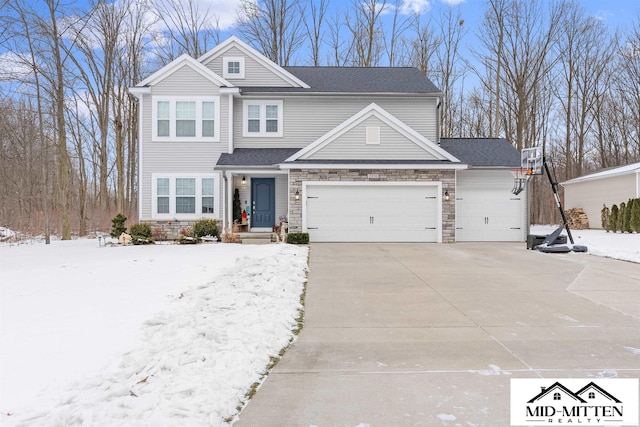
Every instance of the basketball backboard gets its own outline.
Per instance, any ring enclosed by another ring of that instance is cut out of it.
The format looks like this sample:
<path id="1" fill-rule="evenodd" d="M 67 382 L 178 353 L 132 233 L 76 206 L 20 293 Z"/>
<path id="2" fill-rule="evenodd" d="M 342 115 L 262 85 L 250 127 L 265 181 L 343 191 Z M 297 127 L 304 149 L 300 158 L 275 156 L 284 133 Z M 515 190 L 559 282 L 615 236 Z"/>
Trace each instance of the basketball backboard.
<path id="1" fill-rule="evenodd" d="M 543 154 L 542 147 L 531 147 L 522 149 L 521 156 L 521 168 L 526 169 L 528 175 L 538 175 L 542 174 L 543 160 Z"/>

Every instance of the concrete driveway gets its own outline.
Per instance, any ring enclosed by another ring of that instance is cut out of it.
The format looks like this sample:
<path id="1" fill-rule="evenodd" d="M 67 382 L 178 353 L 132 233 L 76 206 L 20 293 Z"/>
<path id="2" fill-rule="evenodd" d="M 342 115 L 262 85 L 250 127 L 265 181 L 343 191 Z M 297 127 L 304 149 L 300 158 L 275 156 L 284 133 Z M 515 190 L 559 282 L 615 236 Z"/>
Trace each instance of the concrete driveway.
<path id="1" fill-rule="evenodd" d="M 304 328 L 297 342 L 291 347 L 240 416 L 235 426 L 441 426 L 509 426 L 510 378 L 559 378 L 640 377 L 640 265 L 582 254 L 546 254 L 525 250 L 525 244 L 449 244 L 312 244 Z"/>

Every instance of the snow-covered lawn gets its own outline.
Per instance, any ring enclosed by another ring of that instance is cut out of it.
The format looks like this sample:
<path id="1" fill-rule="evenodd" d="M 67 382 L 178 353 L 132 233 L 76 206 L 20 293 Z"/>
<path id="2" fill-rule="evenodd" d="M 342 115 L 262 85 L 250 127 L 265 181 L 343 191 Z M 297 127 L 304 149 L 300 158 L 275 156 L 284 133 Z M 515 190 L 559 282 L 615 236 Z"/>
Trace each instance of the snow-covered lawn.
<path id="1" fill-rule="evenodd" d="M 224 244 L 99 247 L 97 240 L 81 239 L 73 241 L 0 246 L 0 425 L 219 425 L 234 415 L 251 385 L 260 379 L 270 361 L 292 338 L 301 309 L 300 298 L 306 278 L 308 248 L 288 245 L 234 245 Z"/>
<path id="2" fill-rule="evenodd" d="M 575 245 L 583 245 L 587 246 L 589 254 L 640 263 L 640 234 L 636 233 L 617 233 L 607 232 L 603 230 L 571 230 Z M 545 235 L 549 234 L 555 230 L 558 226 L 539 225 L 531 226 L 531 234 Z M 562 233 L 566 236 L 566 230 Z"/>
<path id="3" fill-rule="evenodd" d="M 270 361 L 292 339 L 301 307 L 299 300 L 306 278 L 308 248 L 288 245 L 228 245 L 224 244 L 99 247 L 97 240 L 81 239 L 73 241 L 0 246 L 0 425 L 185 426 L 220 425 L 235 414 L 251 385 L 260 379 Z M 572 231 L 576 244 L 587 245 L 590 254 L 640 262 L 640 235 L 586 230 Z M 548 234 L 557 227 L 551 226 L 532 226 L 531 234 Z"/>

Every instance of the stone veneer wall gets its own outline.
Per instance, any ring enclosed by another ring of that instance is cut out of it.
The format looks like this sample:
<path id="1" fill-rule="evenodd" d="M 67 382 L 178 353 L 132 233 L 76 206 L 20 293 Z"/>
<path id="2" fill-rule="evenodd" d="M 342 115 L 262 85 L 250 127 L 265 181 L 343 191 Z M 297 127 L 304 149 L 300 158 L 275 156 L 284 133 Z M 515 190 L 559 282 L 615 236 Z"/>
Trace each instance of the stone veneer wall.
<path id="1" fill-rule="evenodd" d="M 443 211 L 442 216 L 442 242 L 447 243 L 455 243 L 455 170 L 394 169 L 295 169 L 291 169 L 289 173 L 289 195 L 290 199 L 289 226 L 289 232 L 300 232 L 302 227 L 302 199 L 295 201 L 295 192 L 299 191 L 302 195 L 302 181 L 334 181 L 389 182 L 442 182 L 442 192 L 449 191 L 449 201 L 442 200 Z"/>
<path id="2" fill-rule="evenodd" d="M 186 228 L 193 228 L 195 221 L 182 221 L 178 220 L 174 221 L 170 221 L 141 221 L 149 224 L 152 230 L 152 236 L 154 228 L 159 228 L 163 229 L 167 236 L 166 240 L 178 240 L 182 236 L 181 231 Z"/>

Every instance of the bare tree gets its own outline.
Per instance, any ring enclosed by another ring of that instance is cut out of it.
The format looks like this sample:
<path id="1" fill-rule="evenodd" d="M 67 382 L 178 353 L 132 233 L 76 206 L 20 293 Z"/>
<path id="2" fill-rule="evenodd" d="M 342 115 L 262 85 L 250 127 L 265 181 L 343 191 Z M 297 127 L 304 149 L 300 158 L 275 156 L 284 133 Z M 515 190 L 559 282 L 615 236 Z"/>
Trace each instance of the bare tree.
<path id="1" fill-rule="evenodd" d="M 566 180 L 582 174 L 588 141 L 594 134 L 595 111 L 603 92 L 608 89 L 609 65 L 616 50 L 616 37 L 609 37 L 605 26 L 601 21 L 587 15 L 582 6 L 574 2 L 566 2 L 561 26 L 562 30 L 558 46 L 560 59 L 561 83 L 558 87 L 557 98 L 563 112 L 564 122 L 564 152 L 565 160 L 564 171 Z"/>
<path id="2" fill-rule="evenodd" d="M 118 49 L 121 24 L 127 12 L 126 7 L 121 7 L 115 3 L 98 2 L 92 5 L 92 14 L 87 20 L 82 22 L 74 29 L 77 42 L 76 48 L 79 53 L 72 56 L 72 52 L 68 52 L 74 63 L 79 78 L 83 83 L 83 89 L 88 93 L 90 100 L 88 107 L 97 122 L 98 134 L 96 138 L 95 145 L 99 154 L 99 191 L 98 195 L 100 206 L 108 211 L 110 203 L 110 193 L 108 183 L 110 164 L 109 154 L 111 107 L 112 94 L 115 89 L 114 75 L 115 71 L 115 65 L 120 53 Z"/>
<path id="3" fill-rule="evenodd" d="M 62 210 L 62 240 L 71 240 L 70 209 L 71 200 L 70 177 L 70 164 L 67 146 L 66 120 L 65 117 L 65 85 L 64 80 L 65 72 L 63 62 L 63 47 L 61 46 L 62 32 L 58 26 L 58 11 L 59 3 L 55 0 L 46 0 L 46 3 L 49 15 L 49 22 L 46 23 L 42 22 L 40 27 L 42 31 L 46 31 L 47 25 L 50 36 L 50 51 L 54 64 L 54 72 L 52 79 L 54 84 L 53 91 L 54 106 L 56 125 L 57 150 L 59 166 L 60 189 Z"/>
<path id="4" fill-rule="evenodd" d="M 440 39 L 432 28 L 430 19 L 423 23 L 420 14 L 414 14 L 410 28 L 415 34 L 413 38 L 408 41 L 409 60 L 409 64 L 418 68 L 425 75 L 430 76 L 435 70 L 435 64 L 433 59 L 440 44 Z"/>
<path id="5" fill-rule="evenodd" d="M 500 64 L 500 76 L 488 75 L 500 79 L 500 103 L 496 106 L 501 108 L 500 118 L 502 130 L 507 138 L 514 142 L 518 149 L 537 144 L 540 130 L 535 125 L 540 125 L 545 121 L 541 118 L 535 118 L 531 113 L 536 91 L 543 89 L 544 79 L 553 69 L 558 59 L 550 54 L 558 38 L 562 13 L 562 7 L 551 5 L 547 16 L 543 3 L 538 1 L 522 2 L 515 0 L 505 0 L 504 8 L 489 9 L 485 16 L 485 26 L 492 27 L 479 36 L 484 50 L 476 50 L 476 56 L 485 64 Z M 502 34 L 502 39 L 493 37 L 494 34 Z M 485 86 L 492 87 L 489 83 L 485 81 Z"/>
<path id="6" fill-rule="evenodd" d="M 459 124 L 462 105 L 456 102 L 462 90 L 459 84 L 464 75 L 464 69 L 460 68 L 465 65 L 460 57 L 460 44 L 466 32 L 463 19 L 459 10 L 455 11 L 449 7 L 439 18 L 439 26 L 441 43 L 436 53 L 439 73 L 436 73 L 438 84 L 444 95 L 445 108 L 440 108 L 442 136 L 453 136 L 460 133 Z"/>
<path id="7" fill-rule="evenodd" d="M 352 47 L 351 43 L 345 41 L 346 37 L 344 35 L 344 25 L 339 11 L 336 11 L 334 17 L 333 17 L 329 26 L 330 30 L 330 43 L 329 41 L 330 48 L 328 56 L 328 61 L 329 65 L 340 66 L 345 66 L 348 60 L 352 55 L 351 51 Z"/>
<path id="8" fill-rule="evenodd" d="M 394 0 L 392 22 L 389 29 L 390 33 L 388 39 L 384 39 L 386 52 L 389 60 L 389 67 L 396 66 L 402 56 L 398 50 L 402 48 L 401 39 L 402 34 L 410 27 L 411 21 L 407 16 L 403 15 L 403 0 Z"/>
<path id="9" fill-rule="evenodd" d="M 311 63 L 315 66 L 320 66 L 320 54 L 324 36 L 323 23 L 324 22 L 328 6 L 328 0 L 321 0 L 315 1 L 311 0 L 309 17 L 304 23 L 309 41 L 311 54 Z"/>
<path id="10" fill-rule="evenodd" d="M 290 65 L 293 56 L 304 43 L 305 33 L 303 26 L 304 6 L 302 0 L 265 0 L 261 2 L 256 2 L 252 0 L 241 0 L 238 14 L 239 32 L 247 41 L 255 46 L 267 57 L 279 65 L 284 66 Z"/>
<path id="11" fill-rule="evenodd" d="M 346 14 L 345 22 L 351 36 L 350 43 L 353 47 L 350 51 L 352 55 L 350 60 L 352 65 L 356 66 L 367 67 L 375 66 L 379 64 L 384 46 L 384 31 L 381 17 L 387 6 L 387 0 L 352 0 L 351 5 L 351 9 L 355 15 Z"/>
<path id="12" fill-rule="evenodd" d="M 193 57 L 198 58 L 219 42 L 219 20 L 211 6 L 203 8 L 202 3 L 195 0 L 154 0 L 155 17 L 158 23 L 162 24 L 161 30 L 155 35 L 157 47 L 156 54 L 161 66 L 165 65 L 184 53 Z M 137 6 L 137 11 L 140 12 L 145 4 Z M 127 2 L 131 8 L 131 3 Z"/>
<path id="13" fill-rule="evenodd" d="M 640 86 L 637 82 L 640 82 L 640 15 L 637 15 L 633 28 L 627 32 L 623 44 L 619 50 L 619 57 L 615 83 L 616 92 L 622 101 L 618 107 L 621 111 L 619 119 L 624 119 L 624 123 L 620 127 L 621 133 L 620 137 L 624 146 L 624 162 L 640 161 Z"/>

